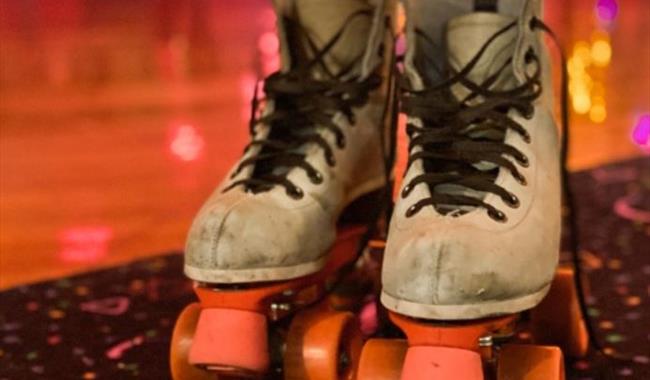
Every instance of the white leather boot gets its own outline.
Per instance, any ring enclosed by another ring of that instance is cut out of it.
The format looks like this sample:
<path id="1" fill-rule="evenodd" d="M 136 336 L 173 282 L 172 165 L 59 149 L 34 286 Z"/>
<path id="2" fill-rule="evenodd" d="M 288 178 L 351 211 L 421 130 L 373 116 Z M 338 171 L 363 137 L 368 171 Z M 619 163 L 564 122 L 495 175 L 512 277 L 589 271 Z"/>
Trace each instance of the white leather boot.
<path id="1" fill-rule="evenodd" d="M 307 275 L 319 271 L 326 262 L 328 251 L 336 239 L 338 220 L 344 209 L 359 197 L 382 188 L 386 182 L 386 138 L 387 76 L 392 45 L 391 31 L 386 21 L 390 8 L 388 0 L 275 0 L 281 42 L 282 70 L 264 81 L 266 97 L 251 125 L 251 141 L 242 157 L 233 167 L 232 171 L 209 198 L 195 218 L 187 239 L 185 258 L 185 274 L 196 281 L 211 283 L 242 283 L 283 280 Z"/>
<path id="2" fill-rule="evenodd" d="M 408 118 L 407 131 L 410 137 L 409 164 L 391 222 L 384 262 L 382 302 L 388 309 L 412 317 L 448 320 L 474 319 L 516 312 L 534 307 L 547 293 L 557 265 L 561 225 L 560 148 L 551 106 L 552 92 L 546 50 L 533 20 L 542 16 L 540 0 L 519 1 L 520 7 L 501 8 L 498 12 L 467 12 L 447 20 L 441 45 L 434 25 L 426 24 L 427 11 L 435 11 L 434 2 L 412 0 L 405 3 L 409 21 L 405 72 L 410 88 L 402 93 L 402 107 Z"/>

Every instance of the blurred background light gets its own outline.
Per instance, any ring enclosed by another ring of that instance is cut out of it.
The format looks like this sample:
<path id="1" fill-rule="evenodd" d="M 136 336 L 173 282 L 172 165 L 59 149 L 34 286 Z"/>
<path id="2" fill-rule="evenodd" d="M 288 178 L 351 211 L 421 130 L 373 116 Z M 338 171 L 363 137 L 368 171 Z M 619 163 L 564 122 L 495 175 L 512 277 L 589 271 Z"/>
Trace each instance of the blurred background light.
<path id="1" fill-rule="evenodd" d="M 97 261 L 105 256 L 108 252 L 108 244 L 113 236 L 113 231 L 111 227 L 105 226 L 74 226 L 61 231 L 58 237 L 61 245 L 61 250 L 59 253 L 60 260 L 67 262 L 90 262 Z"/>
<path id="2" fill-rule="evenodd" d="M 591 47 L 589 43 L 585 41 L 578 41 L 574 46 L 573 51 L 573 55 L 575 59 L 579 65 L 584 68 L 588 67 L 591 63 Z"/>
<path id="3" fill-rule="evenodd" d="M 179 125 L 172 126 L 171 135 L 171 140 L 169 144 L 169 149 L 173 156 L 182 161 L 187 162 L 194 161 L 201 157 L 204 149 L 205 143 L 204 139 L 198 131 L 196 127 L 190 124 L 181 124 Z"/>
<path id="4" fill-rule="evenodd" d="M 591 43 L 583 40 L 575 41 L 570 56 L 567 61 L 567 69 L 569 76 L 569 92 L 573 111 L 579 115 L 586 115 L 592 123 L 602 124 L 607 118 L 607 105 L 605 95 L 605 88 L 606 70 L 611 63 L 612 51 L 609 32 L 603 29 L 597 29 L 592 32 Z"/>
<path id="5" fill-rule="evenodd" d="M 582 88 L 573 95 L 573 107 L 575 112 L 579 114 L 584 114 L 588 113 L 591 107 L 591 99 L 587 91 Z"/>
<path id="6" fill-rule="evenodd" d="M 258 42 L 258 48 L 264 57 L 265 56 L 278 54 L 279 48 L 279 40 L 276 33 L 273 31 L 269 31 L 260 35 Z"/>
<path id="7" fill-rule="evenodd" d="M 598 0 L 596 4 L 596 14 L 599 20 L 606 22 L 612 22 L 616 17 L 618 13 L 618 5 L 616 0 Z"/>
<path id="8" fill-rule="evenodd" d="M 637 122 L 632 134 L 632 138 L 635 143 L 650 150 L 650 112 L 642 115 L 638 118 Z"/>
<path id="9" fill-rule="evenodd" d="M 607 36 L 600 33 L 597 33 L 591 46 L 590 57 L 591 55 L 591 60 L 595 66 L 600 67 L 605 67 L 610 64 L 612 53 L 612 49 L 609 40 Z"/>
<path id="10" fill-rule="evenodd" d="M 596 96 L 592 98 L 592 103 L 591 107 L 589 111 L 589 117 L 592 122 L 597 123 L 602 123 L 606 118 L 607 114 L 605 100 L 602 96 Z"/>

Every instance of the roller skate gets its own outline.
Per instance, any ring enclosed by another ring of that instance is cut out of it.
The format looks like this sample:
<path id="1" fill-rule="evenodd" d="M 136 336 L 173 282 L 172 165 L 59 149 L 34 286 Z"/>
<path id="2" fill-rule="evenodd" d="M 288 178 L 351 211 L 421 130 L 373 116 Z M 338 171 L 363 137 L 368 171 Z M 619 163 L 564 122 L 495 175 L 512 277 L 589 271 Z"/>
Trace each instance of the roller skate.
<path id="1" fill-rule="evenodd" d="M 172 339 L 171 369 L 174 380 L 228 378 L 349 379 L 353 377 L 363 341 L 354 314 L 341 309 L 357 310 L 363 287 L 355 295 L 339 291 L 350 278 L 362 284 L 355 269 L 361 247 L 375 224 L 390 176 L 394 104 L 393 65 L 392 1 L 378 0 L 278 0 L 274 3 L 278 19 L 282 69 L 264 80 L 264 98 L 254 97 L 250 124 L 251 140 L 242 157 L 197 214 L 186 241 L 185 274 L 194 281 L 199 302 L 189 305 L 178 318 Z"/>
<path id="2" fill-rule="evenodd" d="M 401 107 L 407 118 L 406 132 L 409 137 L 408 162 L 390 225 L 383 261 L 381 302 L 388 311 L 390 321 L 401 331 L 402 340 L 370 340 L 363 349 L 358 375 L 359 380 L 490 379 L 564 379 L 563 352 L 578 355 L 584 354 L 587 344 L 586 326 L 581 314 L 571 269 L 557 270 L 561 221 L 561 147 L 552 113 L 552 87 L 547 54 L 541 33 L 549 30 L 540 19 L 542 6 L 540 0 L 449 2 L 445 8 L 441 2 L 410 0 L 405 2 L 407 18 L 407 50 L 404 65 L 405 87 L 401 92 Z M 524 319 L 530 319 L 534 344 L 515 344 Z"/>

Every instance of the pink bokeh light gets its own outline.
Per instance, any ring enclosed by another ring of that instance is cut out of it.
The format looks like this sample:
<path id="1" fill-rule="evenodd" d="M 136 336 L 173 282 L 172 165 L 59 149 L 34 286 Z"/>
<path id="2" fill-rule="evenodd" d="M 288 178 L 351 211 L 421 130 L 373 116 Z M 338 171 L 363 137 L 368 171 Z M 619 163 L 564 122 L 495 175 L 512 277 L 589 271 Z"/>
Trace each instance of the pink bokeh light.
<path id="1" fill-rule="evenodd" d="M 363 306 L 359 315 L 360 325 L 361 329 L 365 336 L 370 336 L 376 332 L 379 326 L 378 315 L 378 307 L 376 301 L 372 300 L 374 301 L 368 303 Z"/>
<path id="2" fill-rule="evenodd" d="M 598 18 L 602 21 L 609 22 L 613 21 L 616 17 L 619 9 L 618 4 L 616 0 L 598 0 L 596 4 L 596 14 Z"/>
<path id="3" fill-rule="evenodd" d="M 278 54 L 279 45 L 279 41 L 278 37 L 276 33 L 271 31 L 269 31 L 260 35 L 258 42 L 258 48 L 263 55 L 266 56 L 270 55 L 272 56 Z"/>
<path id="4" fill-rule="evenodd" d="M 204 152 L 205 142 L 203 137 L 197 128 L 191 124 L 184 123 L 172 126 L 170 134 L 169 150 L 173 156 L 181 161 L 186 162 L 194 161 L 200 158 Z"/>
<path id="5" fill-rule="evenodd" d="M 639 117 L 637 122 L 633 130 L 632 135 L 632 140 L 638 145 L 647 149 L 650 149 L 650 113 L 644 114 Z"/>
<path id="6" fill-rule="evenodd" d="M 65 229 L 59 233 L 58 238 L 61 245 L 61 250 L 58 255 L 61 260 L 67 262 L 92 262 L 97 261 L 106 256 L 108 252 L 108 245 L 113 236 L 113 231 L 111 227 L 105 226 L 74 226 Z"/>

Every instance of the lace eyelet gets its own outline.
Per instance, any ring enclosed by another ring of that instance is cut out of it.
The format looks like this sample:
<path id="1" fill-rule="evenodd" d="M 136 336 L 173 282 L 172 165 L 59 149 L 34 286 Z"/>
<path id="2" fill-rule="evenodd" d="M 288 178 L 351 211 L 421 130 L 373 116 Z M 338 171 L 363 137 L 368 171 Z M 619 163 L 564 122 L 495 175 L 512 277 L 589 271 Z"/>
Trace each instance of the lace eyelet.
<path id="1" fill-rule="evenodd" d="M 504 223 L 507 222 L 507 216 L 502 211 L 498 210 L 488 210 L 488 215 L 494 220 L 498 222 Z"/>
<path id="2" fill-rule="evenodd" d="M 531 120 L 534 118 L 535 114 L 535 107 L 532 106 L 526 110 L 522 115 L 526 120 Z"/>
<path id="3" fill-rule="evenodd" d="M 517 157 L 516 158 L 517 162 L 523 167 L 526 168 L 530 166 L 530 164 L 529 160 L 527 156 L 522 154 L 521 156 Z"/>
<path id="4" fill-rule="evenodd" d="M 346 144 L 346 140 L 344 135 L 342 134 L 341 134 L 337 136 L 337 145 L 339 149 L 341 149 L 345 148 Z"/>
<path id="5" fill-rule="evenodd" d="M 532 47 L 533 46 L 529 47 L 524 56 L 524 60 L 526 64 L 529 64 L 533 62 L 535 58 L 535 53 Z"/>
<path id="6" fill-rule="evenodd" d="M 535 31 L 537 27 L 537 21 L 535 17 L 532 17 L 529 22 L 529 27 L 531 31 Z"/>
<path id="7" fill-rule="evenodd" d="M 527 131 L 524 131 L 524 132 L 521 136 L 525 143 L 530 144 L 532 140 L 531 136 L 530 135 Z"/>
<path id="8" fill-rule="evenodd" d="M 509 193 L 508 196 L 502 197 L 502 199 L 509 207 L 513 208 L 517 208 L 520 206 L 520 202 L 518 197 L 512 193 Z"/>
<path id="9" fill-rule="evenodd" d="M 406 217 L 409 218 L 415 215 L 419 210 L 420 209 L 415 206 L 417 205 L 411 205 L 407 210 L 405 214 Z"/>
<path id="10" fill-rule="evenodd" d="M 336 164 L 336 160 L 333 154 L 329 154 L 326 156 L 326 160 L 329 166 L 334 166 Z"/>
<path id="11" fill-rule="evenodd" d="M 406 198 L 409 195 L 413 188 L 409 183 L 408 185 L 404 186 L 403 190 L 402 188 L 401 196 L 402 198 Z"/>
<path id="12" fill-rule="evenodd" d="M 309 175 L 310 181 L 314 184 L 321 184 L 323 181 L 323 177 L 321 173 L 317 171 L 314 170 L 314 171 L 309 172 L 308 177 Z"/>
<path id="13" fill-rule="evenodd" d="M 304 194 L 303 190 L 300 188 L 295 186 L 291 188 L 287 188 L 286 193 L 292 198 L 297 200 L 303 198 Z"/>
<path id="14" fill-rule="evenodd" d="M 528 184 L 526 178 L 522 175 L 518 173 L 513 174 L 513 175 L 515 179 L 520 185 L 525 186 Z"/>

